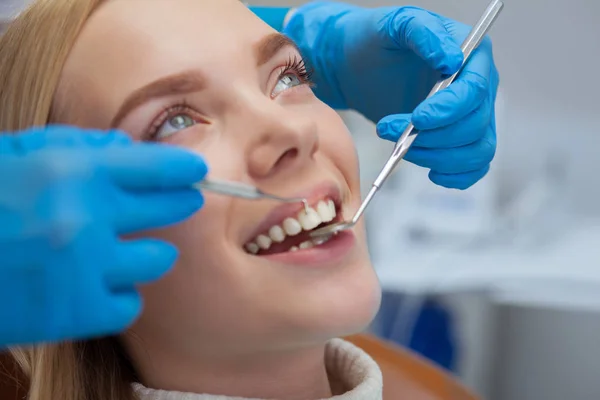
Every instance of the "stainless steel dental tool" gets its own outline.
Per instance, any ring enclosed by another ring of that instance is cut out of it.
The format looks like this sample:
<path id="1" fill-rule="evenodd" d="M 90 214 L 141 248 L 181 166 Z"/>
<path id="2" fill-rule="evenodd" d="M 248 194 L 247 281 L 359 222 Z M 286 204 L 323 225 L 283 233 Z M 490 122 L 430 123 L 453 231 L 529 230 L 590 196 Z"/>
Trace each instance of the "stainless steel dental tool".
<path id="1" fill-rule="evenodd" d="M 214 179 L 209 179 L 207 178 L 196 184 L 195 187 L 200 190 L 204 190 L 227 196 L 235 197 L 252 200 L 261 200 L 268 199 L 286 203 L 302 203 L 306 212 L 308 212 L 309 206 L 307 200 L 302 198 L 289 198 L 277 196 L 272 194 L 266 193 L 254 186 L 238 182 L 229 181 Z"/>
<path id="2" fill-rule="evenodd" d="M 380 188 L 406 154 L 417 137 L 418 133 L 411 122 L 399 138 L 390 157 L 374 182 L 371 189 L 352 219 L 325 226 L 309 233 L 314 241 L 326 242 L 331 236 L 348 229 L 352 228 L 358 221 Z M 437 83 L 433 88 L 427 97 L 428 98 L 440 91 L 447 88 L 453 82 L 468 60 L 472 53 L 481 42 L 495 21 L 504 6 L 503 2 L 499 0 L 493 0 L 489 5 L 480 19 L 471 31 L 463 43 L 461 49 L 464 55 L 462 65 L 458 72 L 451 76 Z"/>

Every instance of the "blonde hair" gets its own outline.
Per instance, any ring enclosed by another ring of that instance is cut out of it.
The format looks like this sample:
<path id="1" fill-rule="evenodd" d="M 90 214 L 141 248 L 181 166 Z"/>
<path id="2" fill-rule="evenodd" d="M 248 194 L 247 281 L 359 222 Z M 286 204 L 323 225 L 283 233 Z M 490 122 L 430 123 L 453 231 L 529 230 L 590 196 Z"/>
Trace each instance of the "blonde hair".
<path id="1" fill-rule="evenodd" d="M 9 25 L 5 32 L 0 38 L 0 132 L 12 132 L 35 126 L 43 126 L 50 122 L 54 111 L 54 99 L 63 66 L 74 42 L 86 21 L 92 13 L 104 0 L 37 0 Z"/>
<path id="2" fill-rule="evenodd" d="M 0 132 L 13 132 L 36 126 L 43 126 L 54 122 L 58 107 L 55 101 L 57 88 L 63 66 L 73 45 L 83 26 L 93 12 L 104 0 L 37 0 L 14 21 L 0 38 Z M 135 378 L 133 370 L 117 338 L 104 338 L 95 340 L 38 346 L 27 349 L 12 349 L 12 354 L 29 379 L 29 400 L 130 400 L 135 398 L 130 384 Z"/>

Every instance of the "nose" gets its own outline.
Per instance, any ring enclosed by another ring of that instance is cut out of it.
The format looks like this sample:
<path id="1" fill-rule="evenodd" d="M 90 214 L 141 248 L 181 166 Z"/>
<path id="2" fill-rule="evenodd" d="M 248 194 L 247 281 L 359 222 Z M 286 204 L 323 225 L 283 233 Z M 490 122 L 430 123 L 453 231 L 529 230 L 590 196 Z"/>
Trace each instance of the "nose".
<path id="1" fill-rule="evenodd" d="M 270 99 L 265 99 L 266 101 L 255 102 L 250 106 L 249 123 L 252 136 L 247 156 L 249 173 L 254 179 L 261 179 L 274 176 L 280 176 L 300 168 L 312 160 L 319 147 L 319 140 L 317 126 L 309 111 L 299 109 L 300 106 L 283 106 Z"/>

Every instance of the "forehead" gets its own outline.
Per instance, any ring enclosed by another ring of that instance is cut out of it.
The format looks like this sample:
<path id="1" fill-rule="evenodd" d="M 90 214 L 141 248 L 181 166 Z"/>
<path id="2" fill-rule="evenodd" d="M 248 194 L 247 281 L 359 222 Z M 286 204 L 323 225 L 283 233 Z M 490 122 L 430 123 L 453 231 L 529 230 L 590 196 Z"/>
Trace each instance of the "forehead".
<path id="1" fill-rule="evenodd" d="M 63 93 L 68 97 L 76 96 L 78 104 L 82 102 L 102 113 L 104 108 L 114 108 L 115 104 L 108 104 L 104 107 L 92 103 L 94 99 L 117 102 L 125 98 L 130 92 L 155 80 L 187 69 L 201 69 L 208 76 L 219 80 L 230 67 L 233 71 L 241 65 L 246 65 L 253 56 L 252 50 L 255 44 L 273 31 L 238 0 L 110 0 L 102 5 L 86 23 L 71 52 L 64 67 L 61 83 Z"/>
<path id="2" fill-rule="evenodd" d="M 271 30 L 238 0 L 110 0 L 102 5 L 86 24 L 72 52 L 73 57 L 92 59 L 98 60 L 107 56 L 114 56 L 110 61 L 118 63 L 120 59 L 130 59 L 141 57 L 145 61 L 154 61 L 154 65 L 166 57 L 175 57 L 179 63 L 191 59 L 197 63 L 201 55 L 210 55 L 209 59 L 214 59 L 221 55 L 233 55 L 259 40 L 261 35 L 268 34 Z M 140 67 L 138 62 L 135 67 Z"/>

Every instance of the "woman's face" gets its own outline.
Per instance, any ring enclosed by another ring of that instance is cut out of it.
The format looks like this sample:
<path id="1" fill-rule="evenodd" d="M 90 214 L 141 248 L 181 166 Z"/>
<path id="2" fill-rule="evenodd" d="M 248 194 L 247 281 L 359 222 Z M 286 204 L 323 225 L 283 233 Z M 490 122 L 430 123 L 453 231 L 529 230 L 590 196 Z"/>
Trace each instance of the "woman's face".
<path id="1" fill-rule="evenodd" d="M 337 114 L 312 94 L 298 50 L 289 42 L 266 25 L 236 0 L 112 0 L 102 6 L 87 22 L 65 65 L 57 98 L 65 112 L 64 122 L 95 128 L 120 128 L 137 140 L 153 140 L 169 145 L 182 146 L 203 155 L 209 166 L 209 176 L 248 183 L 277 195 L 307 197 L 313 210 L 305 216 L 300 203 L 283 205 L 268 201 L 253 202 L 205 193 L 206 204 L 200 212 L 180 225 L 143 234 L 173 242 L 181 252 L 175 268 L 159 282 L 141 288 L 145 304 L 144 313 L 132 329 L 146 344 L 181 354 L 199 353 L 203 355 L 260 351 L 321 342 L 331 337 L 353 333 L 367 326 L 379 306 L 379 285 L 369 260 L 362 226 L 319 247 L 307 242 L 306 231 L 323 222 L 350 217 L 360 202 L 357 158 L 350 134 Z"/>

